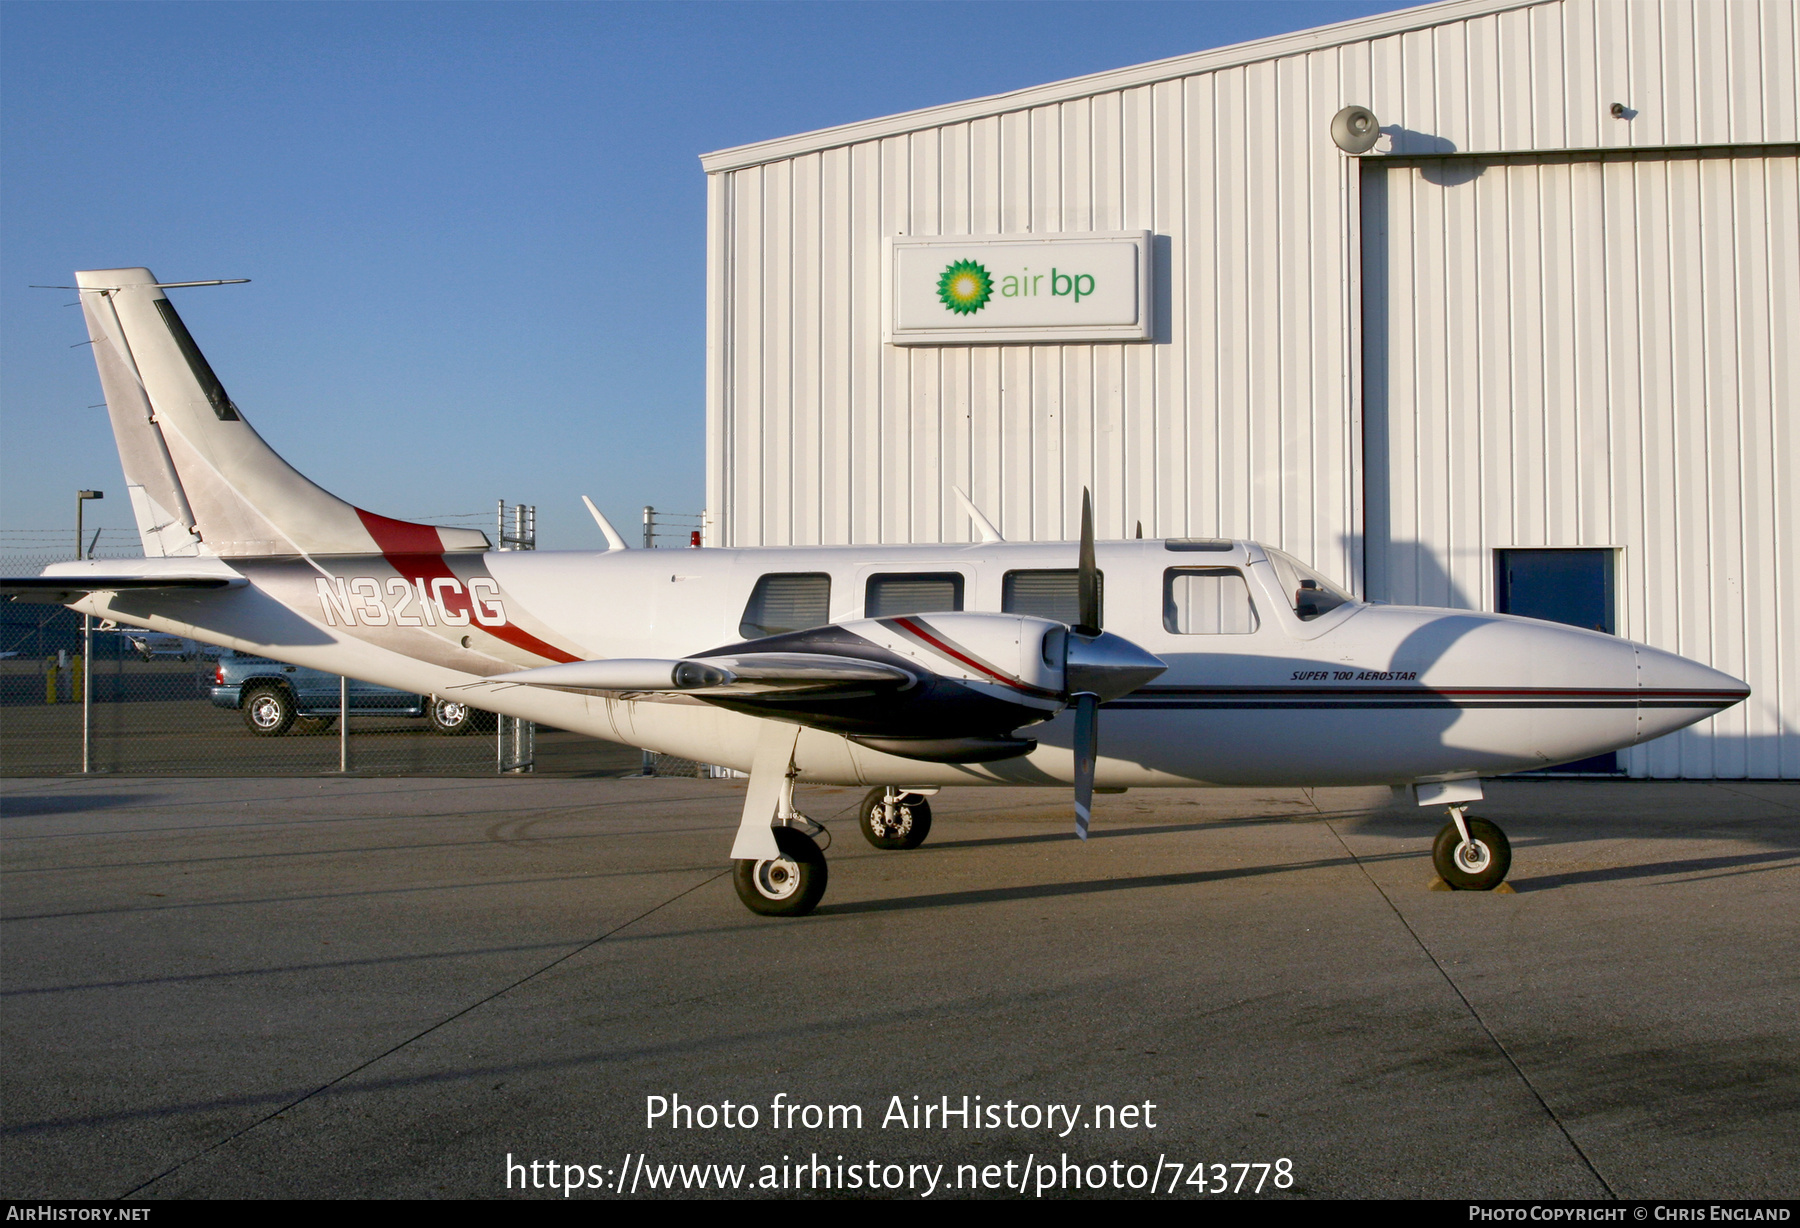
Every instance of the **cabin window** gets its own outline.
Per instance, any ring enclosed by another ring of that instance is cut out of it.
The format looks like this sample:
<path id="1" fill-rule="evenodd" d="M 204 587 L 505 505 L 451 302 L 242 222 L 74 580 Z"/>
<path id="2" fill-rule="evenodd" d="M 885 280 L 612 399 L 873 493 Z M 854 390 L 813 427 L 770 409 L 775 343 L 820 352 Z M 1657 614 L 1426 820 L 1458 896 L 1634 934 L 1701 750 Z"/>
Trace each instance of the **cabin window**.
<path id="1" fill-rule="evenodd" d="M 1283 588 L 1297 615 L 1303 621 L 1309 621 L 1341 605 L 1353 602 L 1354 598 L 1322 575 L 1284 552 L 1270 548 L 1264 548 Z"/>
<path id="2" fill-rule="evenodd" d="M 1251 634 L 1259 628 L 1259 621 L 1243 574 L 1235 568 L 1171 568 L 1164 572 L 1164 626 L 1167 631 L 1177 634 Z"/>
<path id="3" fill-rule="evenodd" d="M 915 613 L 957 611 L 963 610 L 964 578 L 959 572 L 944 573 L 890 573 L 870 576 L 865 587 L 865 617 L 887 617 Z"/>
<path id="4" fill-rule="evenodd" d="M 760 577 L 744 611 L 739 630 L 744 639 L 754 639 L 821 626 L 829 623 L 830 575 L 822 573 L 776 573 Z"/>
<path id="5" fill-rule="evenodd" d="M 1079 622 L 1079 596 L 1078 573 L 1075 569 L 1046 569 L 1042 570 L 1017 570 L 1004 573 L 1002 607 L 1003 612 L 1048 619 L 1072 625 Z M 1104 577 L 1101 573 L 1099 588 L 1104 608 Z"/>
<path id="6" fill-rule="evenodd" d="M 218 419 L 224 421 L 240 421 L 240 415 L 169 300 L 160 298 L 153 301 Z"/>

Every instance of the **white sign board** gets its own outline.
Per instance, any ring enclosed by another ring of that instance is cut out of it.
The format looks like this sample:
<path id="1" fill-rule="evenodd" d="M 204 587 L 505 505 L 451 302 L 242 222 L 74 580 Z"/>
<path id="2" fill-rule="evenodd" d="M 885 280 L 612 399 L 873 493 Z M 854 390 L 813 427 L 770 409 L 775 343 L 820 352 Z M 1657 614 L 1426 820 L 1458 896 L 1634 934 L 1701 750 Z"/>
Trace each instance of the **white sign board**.
<path id="1" fill-rule="evenodd" d="M 966 237 L 895 237 L 888 239 L 884 276 L 884 341 L 899 345 L 926 345 L 1153 339 L 1150 232 L 1144 231 Z"/>

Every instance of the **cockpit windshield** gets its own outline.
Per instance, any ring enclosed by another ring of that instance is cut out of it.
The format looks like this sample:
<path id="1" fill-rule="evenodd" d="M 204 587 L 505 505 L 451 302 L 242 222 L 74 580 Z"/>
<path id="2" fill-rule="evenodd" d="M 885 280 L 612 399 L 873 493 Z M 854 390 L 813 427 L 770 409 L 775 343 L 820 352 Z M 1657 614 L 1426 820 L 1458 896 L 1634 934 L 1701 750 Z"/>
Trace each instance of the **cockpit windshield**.
<path id="1" fill-rule="evenodd" d="M 1283 590 L 1300 620 L 1310 621 L 1339 606 L 1356 602 L 1350 594 L 1320 574 L 1286 553 L 1264 546 L 1267 555 L 1276 572 Z"/>

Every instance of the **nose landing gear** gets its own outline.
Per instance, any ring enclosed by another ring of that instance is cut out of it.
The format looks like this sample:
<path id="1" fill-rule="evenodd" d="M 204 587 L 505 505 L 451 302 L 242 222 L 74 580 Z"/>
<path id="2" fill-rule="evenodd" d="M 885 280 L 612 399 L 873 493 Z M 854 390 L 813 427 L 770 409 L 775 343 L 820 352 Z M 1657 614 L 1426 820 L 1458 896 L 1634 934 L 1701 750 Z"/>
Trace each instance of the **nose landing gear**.
<path id="1" fill-rule="evenodd" d="M 1483 891 L 1493 890 L 1503 882 L 1510 869 L 1511 857 L 1510 843 L 1502 830 L 1488 820 L 1466 816 L 1466 805 L 1448 806 L 1450 820 L 1437 835 L 1433 848 L 1434 867 L 1445 884 L 1456 890 Z"/>

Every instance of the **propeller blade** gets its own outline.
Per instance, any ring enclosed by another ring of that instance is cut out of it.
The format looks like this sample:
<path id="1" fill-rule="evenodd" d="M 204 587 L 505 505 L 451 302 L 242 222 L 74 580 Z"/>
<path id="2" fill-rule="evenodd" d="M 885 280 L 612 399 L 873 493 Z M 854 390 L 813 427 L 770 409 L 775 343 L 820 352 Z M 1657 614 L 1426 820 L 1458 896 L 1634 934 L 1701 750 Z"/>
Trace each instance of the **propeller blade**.
<path id="1" fill-rule="evenodd" d="M 1089 693 L 1076 695 L 1074 744 L 1076 835 L 1084 841 L 1088 838 L 1097 754 L 1099 696 Z"/>
<path id="2" fill-rule="evenodd" d="M 1096 637 L 1101 631 L 1101 619 L 1099 577 L 1095 560 L 1093 519 L 1090 492 L 1084 487 L 1083 498 L 1081 536 L 1078 570 L 1079 623 L 1072 629 L 1079 634 Z"/>
<path id="3" fill-rule="evenodd" d="M 1088 837 L 1097 753 L 1099 694 L 1082 690 L 1073 696 L 1075 709 L 1074 750 L 1074 771 L 1076 834 L 1084 842 Z M 1077 636 L 1096 641 L 1102 635 L 1099 582 L 1095 553 L 1091 491 L 1084 486 L 1078 566 L 1079 623 L 1070 629 Z"/>

